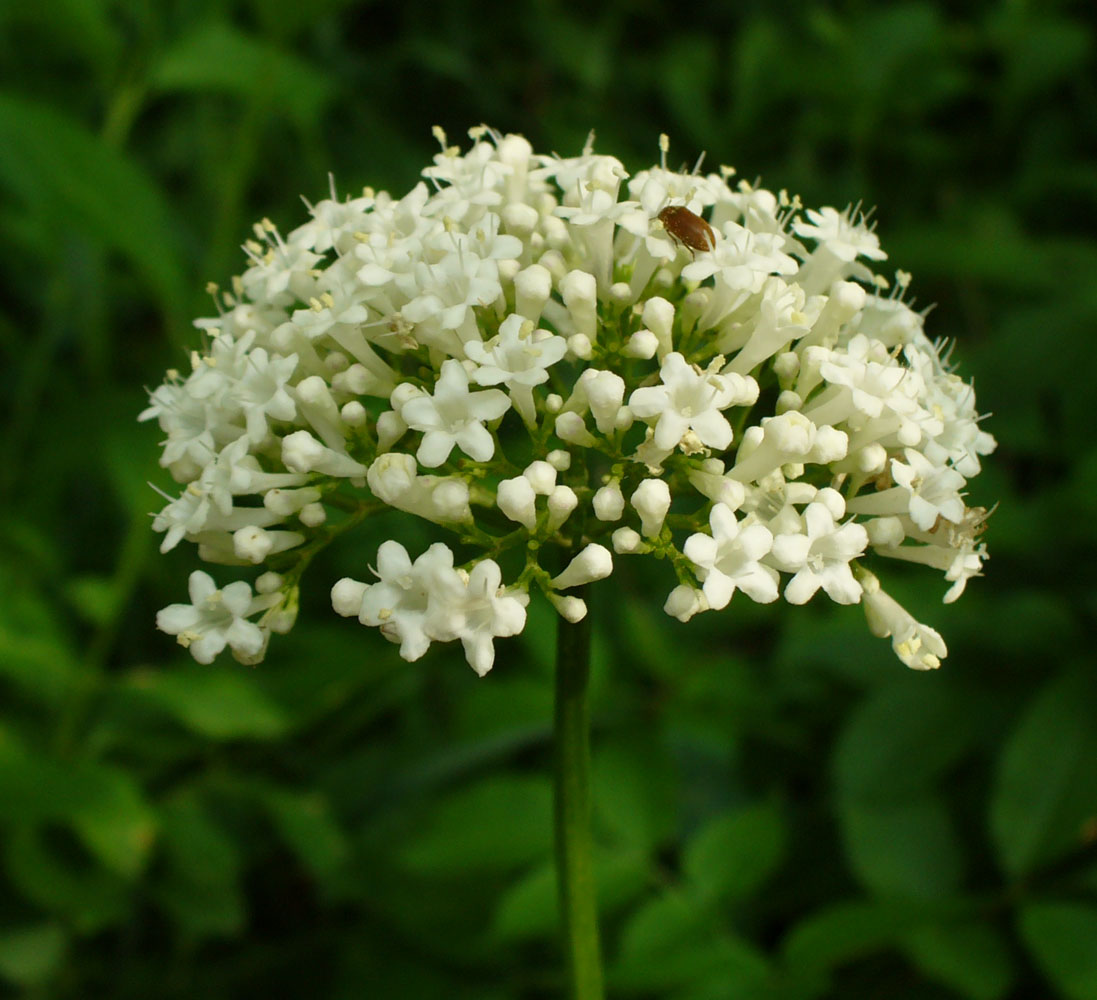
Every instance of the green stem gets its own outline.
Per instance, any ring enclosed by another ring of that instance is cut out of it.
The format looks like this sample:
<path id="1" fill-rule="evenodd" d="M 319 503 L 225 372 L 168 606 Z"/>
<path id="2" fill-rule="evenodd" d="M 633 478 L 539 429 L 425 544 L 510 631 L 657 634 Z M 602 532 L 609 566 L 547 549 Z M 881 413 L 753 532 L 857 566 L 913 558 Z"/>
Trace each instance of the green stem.
<path id="1" fill-rule="evenodd" d="M 590 668 L 591 629 L 589 615 L 576 625 L 558 619 L 555 698 L 555 855 L 565 961 L 572 1000 L 602 1000 L 603 991 L 592 854 L 589 773 L 589 715 L 587 693 Z M 587 597 L 578 590 L 576 596 Z"/>

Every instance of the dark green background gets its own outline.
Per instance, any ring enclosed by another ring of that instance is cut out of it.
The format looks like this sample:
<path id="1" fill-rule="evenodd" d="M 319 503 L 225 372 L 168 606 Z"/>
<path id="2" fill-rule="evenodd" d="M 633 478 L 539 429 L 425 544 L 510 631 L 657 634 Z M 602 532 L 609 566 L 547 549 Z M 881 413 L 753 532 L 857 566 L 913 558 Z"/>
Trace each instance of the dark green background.
<path id="1" fill-rule="evenodd" d="M 429 126 L 442 123 L 454 142 L 479 121 L 528 135 L 537 150 L 577 153 L 589 128 L 633 170 L 655 160 L 659 131 L 672 135 L 672 162 L 729 163 L 814 205 L 874 204 L 890 266 L 912 270 L 917 304 L 937 303 L 928 329 L 951 339 L 1001 445 L 971 489 L 970 503 L 1000 505 L 990 524 L 987 575 L 947 608 L 940 578 L 885 565 L 885 581 L 951 648 L 939 673 L 911 674 L 866 629 L 859 608 L 733 606 L 680 627 L 659 612 L 670 578 L 628 561 L 596 597 L 595 732 L 596 830 L 609 981 L 613 997 L 723 998 L 1097 998 L 1097 665 L 1095 661 L 1097 241 L 1097 79 L 1090 3 L 698 3 L 677 7 L 609 0 L 575 9 L 555 3 L 148 2 L 9 0 L 0 7 L 0 414 L 0 992 L 62 998 L 396 997 L 495 1000 L 560 996 L 550 855 L 549 757 L 552 621 L 541 604 L 483 682 L 448 648 L 409 666 L 376 634 L 331 614 L 329 581 L 365 569 L 384 537 L 420 547 L 428 535 L 401 517 L 381 519 L 309 573 L 300 624 L 259 669 L 197 665 L 152 626 L 155 609 L 182 597 L 194 550 L 158 555 L 147 512 L 158 506 L 157 430 L 134 422 L 144 394 L 195 340 L 189 320 L 210 310 L 202 287 L 240 269 L 249 224 L 264 215 L 291 229 L 329 185 L 407 190 L 436 149 Z"/>

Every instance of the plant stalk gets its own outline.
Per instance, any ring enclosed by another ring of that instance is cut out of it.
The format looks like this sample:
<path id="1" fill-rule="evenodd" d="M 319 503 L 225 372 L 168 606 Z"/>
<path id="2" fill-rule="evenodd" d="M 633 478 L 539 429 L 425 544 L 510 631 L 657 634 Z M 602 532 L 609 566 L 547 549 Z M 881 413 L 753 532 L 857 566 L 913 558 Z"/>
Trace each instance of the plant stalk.
<path id="1" fill-rule="evenodd" d="M 555 854 L 564 954 L 572 1000 L 600 1000 L 604 997 L 601 965 L 592 851 L 591 822 L 588 685 L 590 670 L 591 628 L 589 615 L 576 625 L 559 618 L 557 632 L 555 699 Z M 575 595 L 586 598 L 585 587 Z"/>

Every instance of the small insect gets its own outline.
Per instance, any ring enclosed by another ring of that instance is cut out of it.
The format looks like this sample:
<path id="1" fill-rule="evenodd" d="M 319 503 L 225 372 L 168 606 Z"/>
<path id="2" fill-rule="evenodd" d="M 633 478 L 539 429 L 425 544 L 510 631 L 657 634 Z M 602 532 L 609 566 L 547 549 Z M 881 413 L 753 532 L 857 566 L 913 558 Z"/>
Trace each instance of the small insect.
<path id="1" fill-rule="evenodd" d="M 692 251 L 709 251 L 715 248 L 716 241 L 715 232 L 707 221 L 683 206 L 667 206 L 658 213 L 658 218 L 672 238 Z"/>

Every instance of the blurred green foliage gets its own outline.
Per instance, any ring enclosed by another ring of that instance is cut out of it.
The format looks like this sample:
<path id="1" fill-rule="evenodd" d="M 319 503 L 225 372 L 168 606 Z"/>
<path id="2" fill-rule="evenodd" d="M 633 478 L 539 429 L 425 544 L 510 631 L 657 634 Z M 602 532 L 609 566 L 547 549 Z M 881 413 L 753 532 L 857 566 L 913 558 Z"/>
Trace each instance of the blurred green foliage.
<path id="1" fill-rule="evenodd" d="M 384 537 L 419 543 L 406 521 L 381 517 L 312 571 L 299 625 L 260 669 L 197 666 L 152 627 L 154 611 L 182 594 L 192 552 L 158 556 L 146 512 L 157 506 L 156 432 L 133 419 L 165 366 L 185 364 L 191 317 L 210 310 L 201 288 L 238 270 L 248 223 L 266 214 L 287 228 L 304 218 L 296 197 L 371 184 L 404 192 L 433 152 L 432 123 L 457 137 L 478 121 L 526 134 L 538 149 L 577 152 L 588 130 L 634 169 L 655 159 L 657 132 L 671 133 L 673 155 L 691 163 L 700 151 L 817 204 L 874 203 L 892 264 L 912 271 L 919 303 L 939 303 L 929 329 L 952 339 L 1001 443 L 970 502 L 993 504 L 988 573 L 954 606 L 939 605 L 943 584 L 891 574 L 896 595 L 948 637 L 951 655 L 937 675 L 910 675 L 866 631 L 859 610 L 816 605 L 780 613 L 745 602 L 682 627 L 656 612 L 670 580 L 633 576 L 596 609 L 594 740 L 598 874 L 612 996 L 682 1000 L 1097 998 L 1097 586 L 1097 454 L 1092 389 L 1069 380 L 1091 371 L 1097 323 L 1097 62 L 1088 3 L 1007 1 L 668 5 L 616 0 L 582 8 L 555 2 L 382 2 L 15 0 L 0 6 L 0 412 L 4 416 L 0 556 L 0 990 L 37 998 L 395 997 L 506 1000 L 560 996 L 550 836 L 551 615 L 541 606 L 485 681 L 442 651 L 411 667 L 377 637 L 331 615 L 326 581 L 364 570 Z"/>

